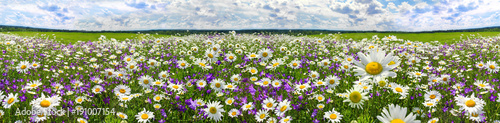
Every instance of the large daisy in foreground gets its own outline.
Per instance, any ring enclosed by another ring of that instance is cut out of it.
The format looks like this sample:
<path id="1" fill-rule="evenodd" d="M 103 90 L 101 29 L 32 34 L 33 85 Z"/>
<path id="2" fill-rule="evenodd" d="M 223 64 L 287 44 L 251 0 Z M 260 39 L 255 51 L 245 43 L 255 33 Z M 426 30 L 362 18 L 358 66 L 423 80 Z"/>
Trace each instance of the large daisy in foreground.
<path id="1" fill-rule="evenodd" d="M 377 116 L 377 119 L 384 123 L 420 123 L 420 121 L 418 120 L 416 120 L 416 115 L 415 115 L 412 113 L 406 116 L 407 110 L 406 108 L 391 104 L 390 103 L 388 111 L 387 109 L 383 109 L 382 116 Z"/>
<path id="2" fill-rule="evenodd" d="M 390 53 L 386 55 L 384 51 L 380 50 L 380 51 L 375 50 L 371 50 L 369 55 L 368 56 L 360 52 L 358 52 L 358 56 L 360 60 L 361 61 L 354 61 L 355 66 L 355 70 L 354 71 L 356 72 L 355 76 L 361 76 L 363 77 L 359 80 L 364 80 L 372 77 L 374 78 L 382 76 L 395 77 L 396 77 L 397 74 L 395 72 L 389 71 L 397 67 L 396 65 L 388 65 L 389 63 L 397 61 L 395 60 L 395 56 L 391 53 Z M 400 63 L 395 63 L 398 64 Z"/>

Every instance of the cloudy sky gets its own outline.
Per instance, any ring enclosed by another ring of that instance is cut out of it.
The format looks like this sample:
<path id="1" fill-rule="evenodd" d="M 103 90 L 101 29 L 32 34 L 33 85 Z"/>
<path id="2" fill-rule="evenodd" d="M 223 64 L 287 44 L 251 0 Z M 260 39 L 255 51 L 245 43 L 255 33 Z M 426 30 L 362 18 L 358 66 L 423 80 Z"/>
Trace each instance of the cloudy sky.
<path id="1" fill-rule="evenodd" d="M 129 0 L 125 1 L 103 0 L 40 0 L 36 1 L 30 0 L 25 1 L 19 0 L 0 0 L 0 25 L 10 25 L 60 29 L 85 30 L 133 30 L 156 29 L 319 29 L 342 30 L 368 30 L 391 31 L 419 31 L 472 28 L 494 26 L 500 26 L 500 0 L 409 0 L 405 1 L 399 0 Z"/>

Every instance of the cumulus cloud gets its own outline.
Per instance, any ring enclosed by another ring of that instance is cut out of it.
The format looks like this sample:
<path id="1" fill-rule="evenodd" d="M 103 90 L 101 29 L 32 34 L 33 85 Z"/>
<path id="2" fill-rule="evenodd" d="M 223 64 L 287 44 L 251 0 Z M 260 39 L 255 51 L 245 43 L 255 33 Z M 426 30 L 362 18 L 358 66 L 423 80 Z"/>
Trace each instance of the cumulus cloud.
<path id="1" fill-rule="evenodd" d="M 273 28 L 284 29 L 320 29 L 343 30 L 417 31 L 430 30 L 455 29 L 491 26 L 499 25 L 499 16 L 500 8 L 494 5 L 500 5 L 500 1 L 492 0 L 417 0 L 405 2 L 390 0 L 259 0 L 219 0 L 215 1 L 201 0 L 134 0 L 118 1 L 114 0 L 70 1 L 59 1 L 43 0 L 35 3 L 28 1 L 9 1 L 0 3 L 0 24 L 65 29 L 88 30 L 126 30 L 159 29 L 269 29 Z"/>

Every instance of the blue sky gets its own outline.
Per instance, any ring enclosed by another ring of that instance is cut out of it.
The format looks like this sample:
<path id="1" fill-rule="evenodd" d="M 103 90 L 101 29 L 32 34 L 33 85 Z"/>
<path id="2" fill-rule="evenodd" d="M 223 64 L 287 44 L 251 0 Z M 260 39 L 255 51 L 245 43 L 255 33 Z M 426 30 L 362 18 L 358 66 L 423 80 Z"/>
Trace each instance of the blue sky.
<path id="1" fill-rule="evenodd" d="M 40 0 L 36 1 L 10 0 L 0 0 L 0 25 L 10 25 L 60 29 L 85 30 L 133 30 L 156 29 L 319 29 L 342 30 L 368 30 L 391 31 L 420 31 L 454 29 L 472 28 L 494 26 L 500 26 L 500 0 L 410 0 L 406 1 L 394 0 L 212 0 L 128 0 L 124 1 L 106 0 Z"/>

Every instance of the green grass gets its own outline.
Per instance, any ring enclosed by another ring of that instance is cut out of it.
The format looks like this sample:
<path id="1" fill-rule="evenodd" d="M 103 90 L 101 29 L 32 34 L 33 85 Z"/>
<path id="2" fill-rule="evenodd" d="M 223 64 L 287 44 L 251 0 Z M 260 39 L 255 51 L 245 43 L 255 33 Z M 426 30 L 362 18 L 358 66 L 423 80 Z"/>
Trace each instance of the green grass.
<path id="1" fill-rule="evenodd" d="M 364 38 L 368 38 L 368 39 L 372 38 L 372 36 L 376 35 L 380 38 L 382 38 L 385 36 L 393 35 L 400 39 L 415 41 L 427 42 L 432 41 L 438 41 L 444 43 L 452 43 L 456 41 L 460 41 L 460 39 L 461 35 L 463 39 L 466 39 L 468 35 L 470 37 L 471 35 L 487 37 L 490 36 L 500 36 L 500 32 L 445 32 L 439 33 L 343 33 L 341 34 L 341 38 L 348 39 L 352 38 L 354 40 L 361 40 Z M 308 35 L 311 37 L 323 37 L 328 35 L 326 34 L 322 34 L 324 35 Z"/>
<path id="2" fill-rule="evenodd" d="M 383 38 L 385 36 L 393 35 L 400 39 L 415 41 L 429 42 L 430 41 L 439 41 L 443 43 L 452 43 L 456 41 L 459 41 L 461 37 L 465 40 L 468 36 L 470 37 L 471 35 L 487 37 L 490 36 L 500 36 L 500 32 L 441 32 L 439 33 L 342 33 L 340 37 L 346 39 L 360 40 L 364 38 L 370 38 L 375 35 L 378 35 L 379 38 Z M 91 41 L 97 40 L 101 35 L 105 35 L 108 39 L 113 38 L 120 40 L 139 38 L 143 37 L 143 34 L 131 33 L 95 33 L 73 32 L 22 32 L 9 32 L 12 34 L 29 37 L 45 35 L 52 39 L 56 36 L 56 40 L 60 41 L 63 43 L 76 42 L 80 40 L 84 41 L 93 40 Z M 326 33 L 321 35 L 309 35 L 309 37 L 323 37 L 328 35 Z M 162 37 L 169 36 L 171 35 L 158 35 L 157 37 Z M 6 33 L 5 31 L 0 33 Z"/>
<path id="3" fill-rule="evenodd" d="M 120 40 L 140 38 L 144 35 L 143 34 L 131 33 L 94 33 L 74 32 L 10 32 L 10 34 L 14 34 L 19 36 L 34 37 L 39 37 L 43 34 L 45 34 L 45 37 L 49 35 L 49 39 L 54 39 L 54 36 L 56 36 L 56 40 L 61 41 L 61 42 L 66 44 L 72 42 L 83 41 L 87 41 L 91 40 L 93 41 L 98 40 L 98 38 L 102 35 L 106 36 L 107 39 L 115 38 L 116 40 Z M 171 36 L 169 35 L 158 35 L 154 37 L 162 37 Z M 3 33 L 8 33 L 6 32 L 0 32 Z"/>

